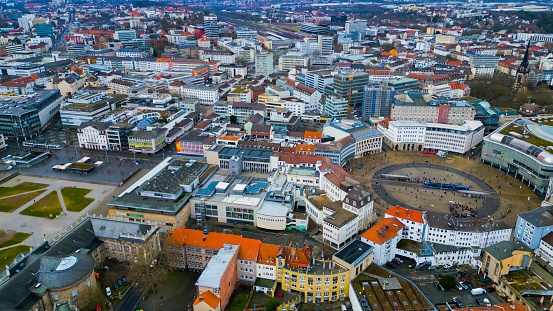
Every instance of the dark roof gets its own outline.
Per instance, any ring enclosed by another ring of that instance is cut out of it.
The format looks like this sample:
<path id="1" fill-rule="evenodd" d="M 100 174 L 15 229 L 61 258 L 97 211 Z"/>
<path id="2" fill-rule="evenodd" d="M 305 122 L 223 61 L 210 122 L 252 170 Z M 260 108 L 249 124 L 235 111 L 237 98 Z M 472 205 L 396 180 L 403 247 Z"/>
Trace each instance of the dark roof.
<path id="1" fill-rule="evenodd" d="M 513 251 L 518 250 L 526 251 L 531 252 L 531 250 L 527 247 L 521 243 L 517 241 L 516 242 L 512 241 L 503 241 L 485 248 L 485 251 L 491 255 L 494 258 L 499 261 L 501 261 L 510 257 L 513 256 Z"/>
<path id="2" fill-rule="evenodd" d="M 346 196 L 346 198 L 348 198 L 353 201 L 358 202 L 362 201 L 365 199 L 370 197 L 370 192 L 369 192 L 362 187 L 358 185 L 355 185 L 354 187 L 349 190 Z M 369 201 L 368 199 L 367 202 Z"/>
<path id="3" fill-rule="evenodd" d="M 533 210 L 529 212 L 520 214 L 519 216 L 528 222 L 537 227 L 553 226 L 553 207 L 544 206 Z"/>
<path id="4" fill-rule="evenodd" d="M 37 274 L 39 282 L 48 289 L 54 289 L 68 287 L 82 280 L 91 274 L 95 266 L 95 261 L 91 255 L 87 254 L 74 253 L 67 256 L 63 255 L 53 256 L 42 256 L 40 259 L 40 269 Z"/>
<path id="5" fill-rule="evenodd" d="M 271 130 L 271 125 L 255 124 L 253 124 L 251 130 L 252 134 L 254 132 L 265 133 L 269 134 Z M 256 115 L 258 115 L 257 113 Z"/>
<path id="6" fill-rule="evenodd" d="M 48 256 L 68 255 L 73 253 L 77 250 L 83 248 L 94 250 L 99 244 L 92 227 L 90 220 L 87 219 L 70 231 L 70 232 L 47 249 L 40 249 L 28 258 L 25 263 L 25 268 L 15 275 L 10 278 L 0 289 L 0 310 L 6 311 L 17 310 L 29 310 L 40 298 L 31 292 L 31 285 L 37 282 L 33 274 L 39 271 L 40 263 L 39 256 L 43 255 Z"/>
<path id="7" fill-rule="evenodd" d="M 83 122 L 79 125 L 79 129 L 83 129 L 90 126 L 100 131 L 106 130 L 111 124 L 107 122 L 88 121 L 84 122 Z"/>
<path id="8" fill-rule="evenodd" d="M 546 243 L 550 245 L 553 246 L 553 232 L 549 232 L 548 234 L 543 237 L 542 236 L 542 240 L 545 244 Z"/>
<path id="9" fill-rule="evenodd" d="M 373 247 L 359 240 L 354 240 L 349 244 L 338 252 L 333 255 L 349 264 L 355 264 L 360 261 L 373 252 Z"/>
<path id="10" fill-rule="evenodd" d="M 253 115 L 249 120 L 249 122 L 254 123 L 258 123 L 262 121 L 263 120 L 263 116 L 261 116 L 261 115 L 257 113 Z M 253 127 L 252 128 L 253 130 Z"/>

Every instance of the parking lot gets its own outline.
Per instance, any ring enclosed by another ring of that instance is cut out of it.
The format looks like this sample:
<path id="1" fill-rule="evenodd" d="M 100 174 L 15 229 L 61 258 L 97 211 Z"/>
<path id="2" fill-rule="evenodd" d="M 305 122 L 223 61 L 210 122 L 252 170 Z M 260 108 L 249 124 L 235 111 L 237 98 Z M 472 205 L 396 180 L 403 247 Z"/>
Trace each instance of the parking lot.
<path id="1" fill-rule="evenodd" d="M 456 282 L 471 280 L 472 274 L 477 272 L 464 266 L 460 268 L 454 267 L 447 269 L 443 269 L 437 266 L 435 270 L 428 270 L 428 268 L 415 269 L 416 264 L 413 260 L 398 256 L 404 261 L 394 269 L 387 266 L 385 267 L 409 279 L 418 286 L 421 290 L 436 307 L 448 304 L 455 306 L 453 299 L 455 296 L 461 300 L 465 307 L 470 307 L 477 306 L 476 299 L 482 300 L 486 297 L 493 304 L 499 303 L 503 302 L 492 294 L 488 293 L 481 295 L 473 296 L 470 289 L 458 290 L 456 287 L 454 290 L 442 291 L 435 287 L 433 283 L 439 281 L 438 276 L 448 274 L 456 275 L 460 271 L 467 271 L 466 275 L 461 278 L 456 277 Z M 414 268 L 409 268 L 410 264 Z"/>

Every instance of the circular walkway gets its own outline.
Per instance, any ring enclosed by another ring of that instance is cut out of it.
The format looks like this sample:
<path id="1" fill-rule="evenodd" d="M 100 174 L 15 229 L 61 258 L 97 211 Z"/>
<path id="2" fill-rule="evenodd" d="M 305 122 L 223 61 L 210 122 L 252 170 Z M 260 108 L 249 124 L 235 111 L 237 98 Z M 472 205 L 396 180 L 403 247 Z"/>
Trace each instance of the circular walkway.
<path id="1" fill-rule="evenodd" d="M 381 186 L 383 180 L 378 178 L 381 174 L 393 174 L 394 171 L 406 168 L 426 168 L 447 171 L 468 179 L 480 187 L 483 192 L 487 192 L 491 195 L 485 197 L 485 201 L 482 206 L 478 208 L 477 213 L 478 218 L 483 218 L 496 213 L 500 205 L 500 201 L 498 193 L 486 183 L 480 179 L 469 173 L 439 165 L 423 163 L 414 163 L 412 164 L 398 164 L 389 166 L 381 169 L 374 174 L 371 180 L 371 184 L 374 192 L 384 201 L 393 206 L 397 205 L 413 209 L 418 209 L 418 207 L 411 206 L 408 202 L 402 202 L 387 192 L 385 188 Z"/>

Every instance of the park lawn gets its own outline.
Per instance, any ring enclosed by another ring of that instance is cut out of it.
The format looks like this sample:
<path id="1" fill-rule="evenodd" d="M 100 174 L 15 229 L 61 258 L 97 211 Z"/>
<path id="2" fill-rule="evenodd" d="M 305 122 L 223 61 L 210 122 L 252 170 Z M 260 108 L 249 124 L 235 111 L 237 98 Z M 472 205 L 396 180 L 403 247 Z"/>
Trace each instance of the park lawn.
<path id="1" fill-rule="evenodd" d="M 46 190 L 40 190 L 28 193 L 18 195 L 7 198 L 0 198 L 0 212 L 10 213 L 19 208 L 28 202 L 34 199 Z"/>
<path id="2" fill-rule="evenodd" d="M 61 191 L 67 210 L 73 212 L 79 212 L 81 211 L 94 201 L 95 199 L 84 197 L 92 191 L 91 189 L 68 187 L 63 187 Z"/>
<path id="3" fill-rule="evenodd" d="M 20 245 L 13 247 L 2 250 L 0 250 L 0 266 L 2 270 L 4 269 L 5 265 L 9 264 L 15 259 L 17 255 L 21 253 L 28 252 L 30 249 L 30 247 L 25 245 Z"/>
<path id="4" fill-rule="evenodd" d="M 28 238 L 31 234 L 20 232 L 15 232 L 11 238 L 9 239 L 0 243 L 0 248 L 2 248 L 14 245 L 22 242 Z"/>
<path id="5" fill-rule="evenodd" d="M 63 211 L 56 191 L 52 191 L 40 200 L 30 206 L 21 212 L 20 214 L 24 215 L 40 217 L 53 219 Z"/>
<path id="6" fill-rule="evenodd" d="M 0 187 L 0 198 L 13 195 L 46 188 L 49 186 L 46 184 L 37 183 L 29 182 L 23 182 L 19 184 L 11 187 Z"/>

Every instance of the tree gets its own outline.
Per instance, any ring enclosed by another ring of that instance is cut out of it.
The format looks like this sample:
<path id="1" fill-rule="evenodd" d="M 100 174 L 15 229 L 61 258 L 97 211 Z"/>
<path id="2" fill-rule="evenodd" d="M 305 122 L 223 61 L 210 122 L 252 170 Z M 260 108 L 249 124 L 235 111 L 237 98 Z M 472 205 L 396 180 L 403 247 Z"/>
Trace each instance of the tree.
<path id="1" fill-rule="evenodd" d="M 444 275 L 440 278 L 439 283 L 445 290 L 449 290 L 454 288 L 456 284 L 456 278 L 455 276 L 450 274 L 445 274 L 447 275 Z"/>
<path id="2" fill-rule="evenodd" d="M 231 124 L 236 124 L 237 122 L 237 116 L 235 115 L 231 115 L 229 118 Z"/>
<path id="3" fill-rule="evenodd" d="M 276 311 L 279 306 L 280 306 L 280 302 L 275 298 L 270 298 L 272 299 L 269 299 L 266 305 L 265 311 Z"/>

